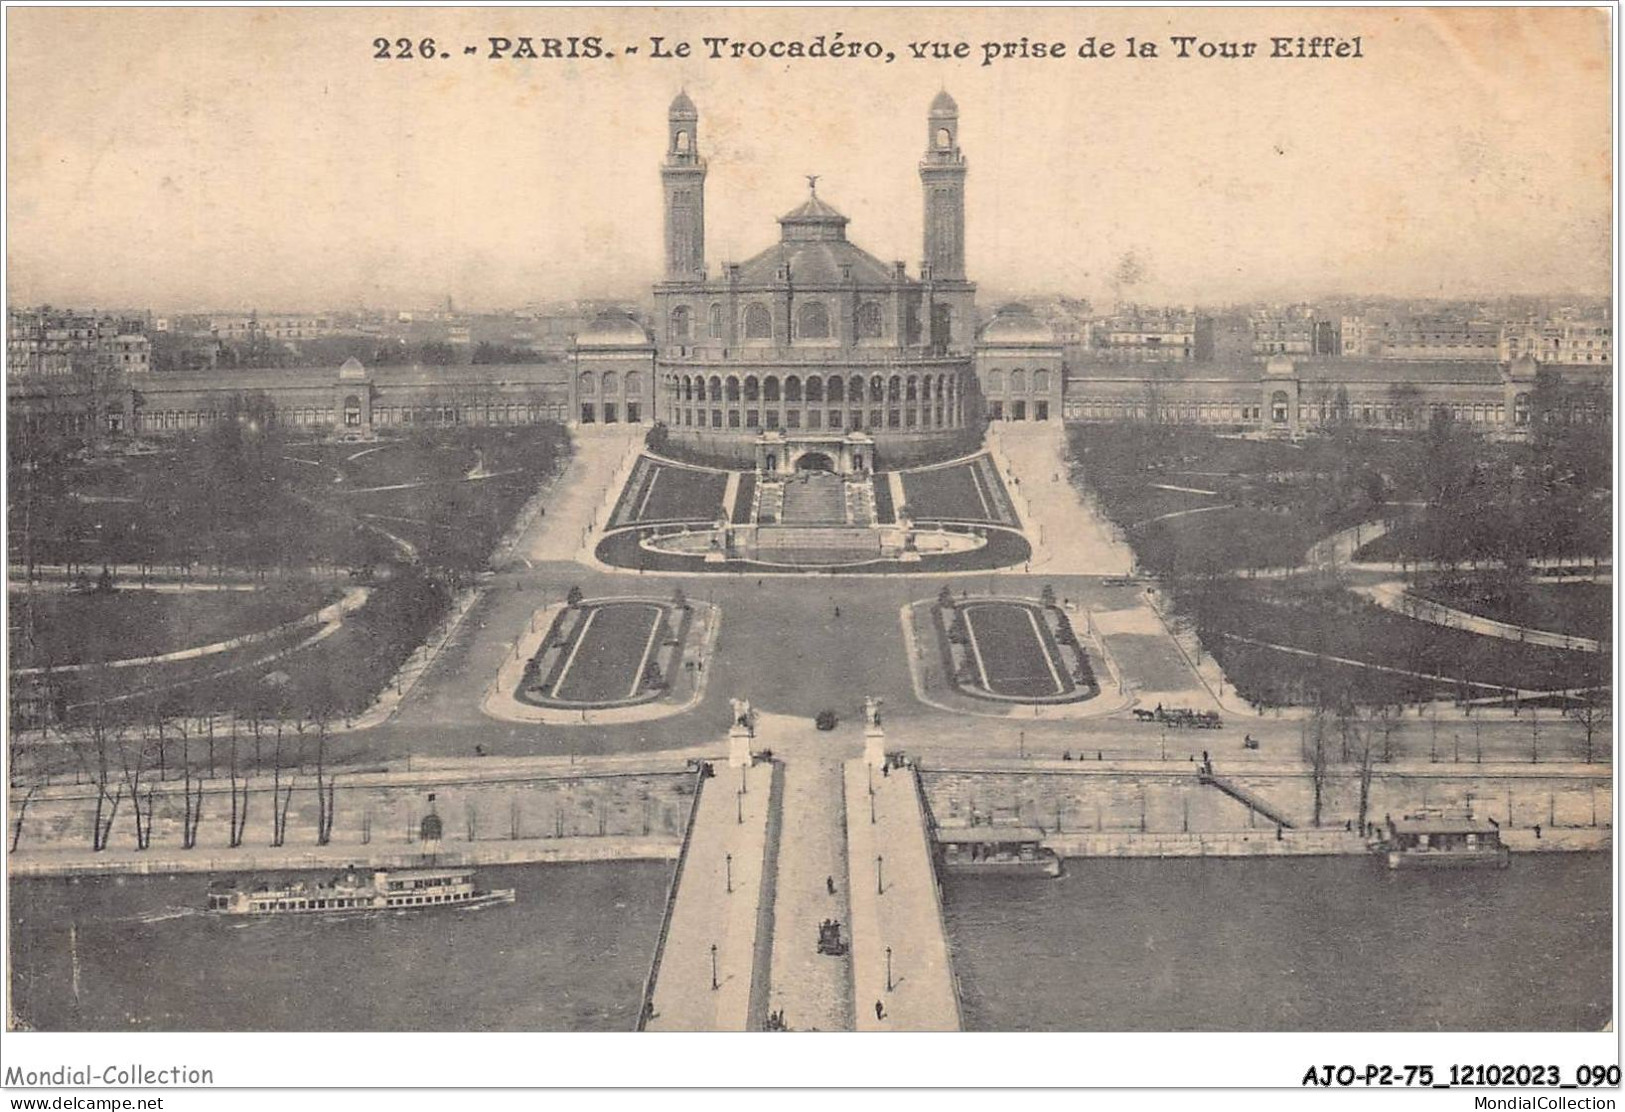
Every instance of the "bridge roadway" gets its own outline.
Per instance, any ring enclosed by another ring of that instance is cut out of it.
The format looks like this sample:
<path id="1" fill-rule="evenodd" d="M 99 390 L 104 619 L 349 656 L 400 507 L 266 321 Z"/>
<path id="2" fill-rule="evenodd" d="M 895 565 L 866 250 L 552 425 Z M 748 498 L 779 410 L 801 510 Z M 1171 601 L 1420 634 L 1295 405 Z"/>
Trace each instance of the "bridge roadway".
<path id="1" fill-rule="evenodd" d="M 913 768 L 892 769 L 886 774 L 857 758 L 845 763 L 844 774 L 848 816 L 848 852 L 853 884 L 853 966 L 859 1031 L 953 1031 L 962 1028 L 958 995 L 944 930 L 929 832 Z"/>
<path id="2" fill-rule="evenodd" d="M 808 720 L 790 716 L 760 715 L 754 744 L 773 753 L 744 772 L 721 762 L 701 790 L 658 961 L 647 1030 L 759 1030 L 777 1015 L 789 1030 L 957 1030 L 961 1020 L 938 898 L 928 830 L 911 769 L 873 772 L 872 811 L 869 768 L 860 756 L 855 728 L 820 734 Z M 850 949 L 845 955 L 818 954 L 819 925 L 837 919 Z M 882 859 L 884 893 L 876 892 L 876 856 Z M 887 987 L 887 947 L 891 947 L 892 983 Z M 709 947 L 717 945 L 715 988 Z M 730 894 L 727 857 L 732 854 Z"/>
<path id="3" fill-rule="evenodd" d="M 758 930 L 764 899 L 770 899 L 769 823 L 773 805 L 773 764 L 764 761 L 743 769 L 718 761 L 713 776 L 703 782 L 681 862 L 681 870 L 661 944 L 650 1012 L 643 1029 L 654 1031 L 745 1031 L 750 1025 L 753 980 L 758 976 Z"/>

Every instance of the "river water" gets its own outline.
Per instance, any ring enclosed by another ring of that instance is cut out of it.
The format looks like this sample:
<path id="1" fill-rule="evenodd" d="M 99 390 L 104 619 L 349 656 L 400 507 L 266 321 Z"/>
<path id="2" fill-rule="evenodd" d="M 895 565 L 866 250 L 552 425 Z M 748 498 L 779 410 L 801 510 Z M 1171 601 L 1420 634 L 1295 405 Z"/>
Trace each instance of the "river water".
<path id="1" fill-rule="evenodd" d="M 478 909 L 325 916 L 223 917 L 202 913 L 209 876 L 13 880 L 11 887 L 12 1009 L 16 1024 L 39 1030 L 234 1030 L 240 1031 L 557 1030 L 632 1030 L 659 927 L 672 866 L 658 861 L 481 868 L 481 887 L 516 888 L 515 904 Z"/>
<path id="2" fill-rule="evenodd" d="M 972 1030 L 1598 1030 L 1609 1019 L 1611 862 L 1608 854 L 1519 855 L 1507 871 L 1392 872 L 1365 858 L 1070 860 L 1059 880 L 950 876 L 944 887 L 950 947 Z M 480 910 L 323 917 L 225 918 L 203 914 L 206 876 L 17 880 L 11 885 L 13 1013 L 18 1024 L 43 1030 L 630 1030 L 634 1023 L 671 872 L 665 863 L 594 863 L 481 869 L 482 885 L 517 888 L 516 904 Z"/>
<path id="3" fill-rule="evenodd" d="M 1515 857 L 1507 870 L 1389 871 L 1374 859 L 1347 857 L 1263 859 L 1073 859 L 1061 878 L 946 877 L 945 906 L 951 952 L 962 991 L 966 1025 L 973 1030 L 1599 1030 L 1610 1019 L 1612 957 L 1610 855 L 1558 853 Z"/>

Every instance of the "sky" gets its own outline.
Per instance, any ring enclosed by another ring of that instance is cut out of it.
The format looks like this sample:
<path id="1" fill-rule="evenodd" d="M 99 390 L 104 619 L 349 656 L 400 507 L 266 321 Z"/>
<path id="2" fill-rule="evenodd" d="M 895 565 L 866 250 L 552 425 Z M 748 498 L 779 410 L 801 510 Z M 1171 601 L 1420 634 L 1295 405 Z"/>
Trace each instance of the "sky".
<path id="1" fill-rule="evenodd" d="M 670 98 L 685 88 L 700 109 L 699 146 L 707 160 L 707 258 L 713 271 L 776 240 L 775 218 L 804 200 L 807 174 L 820 174 L 819 195 L 850 216 L 849 238 L 881 258 L 917 265 L 922 253 L 918 161 L 927 141 L 926 107 L 940 88 L 956 97 L 967 165 L 967 269 L 984 288 L 1203 305 L 1341 294 L 1446 297 L 1609 292 L 1612 180 L 1609 12 L 1578 9 L 148 9 L 12 9 L 7 12 L 7 290 L 10 303 L 190 310 L 433 306 L 493 309 L 564 297 L 641 297 L 662 272 L 660 167 Z M 842 43 L 879 43 L 896 58 L 711 59 L 701 37 L 806 42 L 840 32 Z M 610 58 L 490 60 L 488 38 L 599 36 Z M 1271 36 L 1360 36 L 1360 59 L 1268 59 Z M 1253 58 L 1176 58 L 1172 36 L 1259 44 Z M 984 60 L 983 43 L 1063 42 L 1066 57 Z M 437 39 L 433 59 L 374 59 L 379 38 Z M 966 59 L 914 59 L 910 42 L 967 43 Z M 651 37 L 693 44 L 690 57 L 653 58 Z M 1112 278 L 1131 254 L 1144 277 L 1125 291 Z M 1113 58 L 1075 56 L 1088 37 L 1116 46 Z M 1129 37 L 1158 46 L 1158 58 L 1125 57 Z"/>

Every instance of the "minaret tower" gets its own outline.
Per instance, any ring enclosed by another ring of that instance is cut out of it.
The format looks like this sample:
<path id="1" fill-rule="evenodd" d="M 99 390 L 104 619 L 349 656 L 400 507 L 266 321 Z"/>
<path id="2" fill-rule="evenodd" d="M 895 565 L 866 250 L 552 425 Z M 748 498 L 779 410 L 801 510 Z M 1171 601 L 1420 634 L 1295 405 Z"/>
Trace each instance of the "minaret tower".
<path id="1" fill-rule="evenodd" d="M 933 281 L 963 281 L 965 276 L 964 235 L 964 186 L 967 169 L 958 141 L 958 109 L 954 99 L 944 90 L 935 97 L 929 108 L 929 128 L 927 149 L 919 168 L 924 197 L 924 261 L 929 265 Z"/>
<path id="2" fill-rule="evenodd" d="M 670 105 L 668 116 L 669 133 L 668 152 L 661 172 L 664 194 L 665 215 L 666 277 L 668 281 L 702 280 L 705 272 L 704 233 L 704 187 L 706 164 L 699 154 L 697 141 L 698 115 L 694 104 L 685 92 L 680 92 Z"/>

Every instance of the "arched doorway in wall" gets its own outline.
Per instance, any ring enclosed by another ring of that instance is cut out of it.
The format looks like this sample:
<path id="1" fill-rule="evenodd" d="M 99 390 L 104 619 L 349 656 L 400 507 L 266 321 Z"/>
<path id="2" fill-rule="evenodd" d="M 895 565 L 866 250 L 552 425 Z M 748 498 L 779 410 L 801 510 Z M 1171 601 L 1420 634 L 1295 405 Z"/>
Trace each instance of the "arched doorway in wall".
<path id="1" fill-rule="evenodd" d="M 834 472 L 836 467 L 833 460 L 827 453 L 811 451 L 802 454 L 795 460 L 795 467 L 798 472 Z"/>

